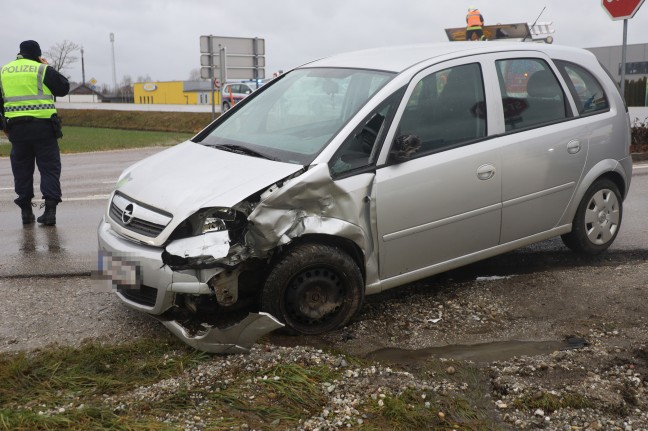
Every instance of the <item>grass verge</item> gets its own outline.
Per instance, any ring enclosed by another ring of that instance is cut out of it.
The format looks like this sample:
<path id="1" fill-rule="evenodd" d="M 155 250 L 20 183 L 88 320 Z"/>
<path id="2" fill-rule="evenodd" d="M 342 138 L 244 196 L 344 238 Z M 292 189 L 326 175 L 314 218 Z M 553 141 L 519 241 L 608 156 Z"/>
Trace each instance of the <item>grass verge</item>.
<path id="1" fill-rule="evenodd" d="M 493 406 L 482 397 L 488 390 L 487 380 L 477 367 L 455 363 L 457 371 L 451 377 L 444 371 L 448 364 L 432 359 L 417 371 L 412 380 L 422 383 L 401 389 L 402 380 L 397 376 L 390 384 L 388 374 L 375 373 L 377 363 L 354 357 L 345 357 L 349 365 L 341 367 L 325 362 L 309 360 L 311 354 L 307 352 L 300 359 L 290 360 L 275 355 L 274 359 L 249 361 L 244 356 L 212 356 L 189 349 L 178 341 L 142 340 L 122 345 L 103 345 L 93 341 L 78 348 L 52 347 L 29 353 L 0 354 L 0 430 L 114 430 L 255 429 L 260 430 L 301 429 L 313 418 L 331 418 L 330 427 L 361 431 L 425 429 L 466 431 L 503 429 L 493 412 Z M 347 399 L 346 391 L 362 380 L 358 403 L 348 404 L 358 393 Z M 344 387 L 350 382 L 348 389 L 331 393 L 331 385 Z M 347 383 L 350 373 L 360 374 Z M 348 413 L 356 419 L 344 419 Z M 363 370 L 375 370 L 363 375 Z"/>
<path id="2" fill-rule="evenodd" d="M 125 393 L 139 386 L 152 384 L 166 378 L 176 376 L 208 358 L 205 354 L 157 340 L 145 340 L 122 345 L 106 346 L 96 343 L 87 344 L 79 348 L 63 347 L 49 348 L 31 353 L 7 354 L 0 356 L 0 430 L 32 431 L 45 430 L 152 430 L 172 429 L 135 411 L 123 412 L 110 403 L 104 401 L 107 397 Z"/>
<path id="3" fill-rule="evenodd" d="M 62 153 L 74 153 L 139 148 L 154 146 L 170 146 L 186 140 L 192 137 L 191 133 L 127 130 L 103 128 L 77 127 L 66 126 L 63 131 L 65 136 L 59 140 L 59 146 Z M 8 144 L 0 146 L 0 157 L 8 157 L 12 146 Z"/>

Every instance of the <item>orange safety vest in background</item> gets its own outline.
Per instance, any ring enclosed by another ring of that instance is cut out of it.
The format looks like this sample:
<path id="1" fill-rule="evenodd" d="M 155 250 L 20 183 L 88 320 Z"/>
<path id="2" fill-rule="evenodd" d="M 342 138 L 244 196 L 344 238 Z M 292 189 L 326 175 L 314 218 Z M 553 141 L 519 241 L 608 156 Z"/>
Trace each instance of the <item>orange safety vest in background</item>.
<path id="1" fill-rule="evenodd" d="M 467 25 L 468 29 L 470 29 L 474 27 L 481 28 L 483 24 L 481 19 L 481 15 L 479 11 L 478 10 L 474 10 L 474 11 L 468 13 L 466 17 L 467 21 Z"/>

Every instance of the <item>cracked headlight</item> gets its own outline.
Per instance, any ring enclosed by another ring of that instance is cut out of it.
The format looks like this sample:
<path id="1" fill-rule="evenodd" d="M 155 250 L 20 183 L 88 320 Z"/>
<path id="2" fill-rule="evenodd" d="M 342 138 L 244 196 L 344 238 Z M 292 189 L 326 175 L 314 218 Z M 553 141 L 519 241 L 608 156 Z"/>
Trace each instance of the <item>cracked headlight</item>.
<path id="1" fill-rule="evenodd" d="M 207 217 L 204 221 L 202 229 L 202 233 L 221 231 L 227 230 L 227 227 L 225 221 L 219 218 L 213 217 Z"/>
<path id="2" fill-rule="evenodd" d="M 247 222 L 247 217 L 243 212 L 230 208 L 216 207 L 204 208 L 195 213 L 178 226 L 170 238 L 171 240 L 189 237 L 214 232 L 228 231 L 230 239 L 233 242 L 238 240 Z"/>

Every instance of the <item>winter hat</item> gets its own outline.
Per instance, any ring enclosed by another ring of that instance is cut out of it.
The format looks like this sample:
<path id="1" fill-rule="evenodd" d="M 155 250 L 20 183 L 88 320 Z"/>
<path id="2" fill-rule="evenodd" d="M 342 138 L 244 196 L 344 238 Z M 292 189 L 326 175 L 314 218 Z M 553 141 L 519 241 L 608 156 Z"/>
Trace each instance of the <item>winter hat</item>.
<path id="1" fill-rule="evenodd" d="M 20 45 L 20 50 L 19 54 L 26 58 L 33 59 L 35 60 L 42 55 L 40 46 L 37 41 L 32 40 L 23 41 Z"/>

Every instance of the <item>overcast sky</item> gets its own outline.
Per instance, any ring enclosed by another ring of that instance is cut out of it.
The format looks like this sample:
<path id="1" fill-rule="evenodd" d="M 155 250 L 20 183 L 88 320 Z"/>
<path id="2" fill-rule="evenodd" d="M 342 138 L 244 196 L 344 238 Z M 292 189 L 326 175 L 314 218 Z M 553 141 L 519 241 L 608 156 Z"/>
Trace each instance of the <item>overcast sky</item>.
<path id="1" fill-rule="evenodd" d="M 573 0 L 515 1 L 495 0 L 481 1 L 449 0 L 329 0 L 325 1 L 303 0 L 116 0 L 102 1 L 61 0 L 15 1 L 2 10 L 2 41 L 0 45 L 0 63 L 4 64 L 14 59 L 21 41 L 31 39 L 38 41 L 44 51 L 59 42 L 67 40 L 83 46 L 86 80 L 95 78 L 99 85 L 106 84 L 112 88 L 112 61 L 110 33 L 115 35 L 114 47 L 117 83 L 127 74 L 135 81 L 138 77 L 148 75 L 155 81 L 188 80 L 191 70 L 200 67 L 199 36 L 204 35 L 235 37 L 257 37 L 265 39 L 266 53 L 266 78 L 279 69 L 286 70 L 312 60 L 342 52 L 373 47 L 447 41 L 444 28 L 464 26 L 467 7 L 476 5 L 481 11 L 487 24 L 533 22 L 546 5 L 540 20 L 553 22 L 555 44 L 588 47 L 622 45 L 623 21 L 612 21 L 601 6 L 602 1 L 620 1 L 616 0 Z M 648 6 L 644 5 L 629 23 L 628 44 L 648 43 Z M 80 82 L 82 77 L 80 54 L 78 62 L 64 72 L 72 80 Z"/>

